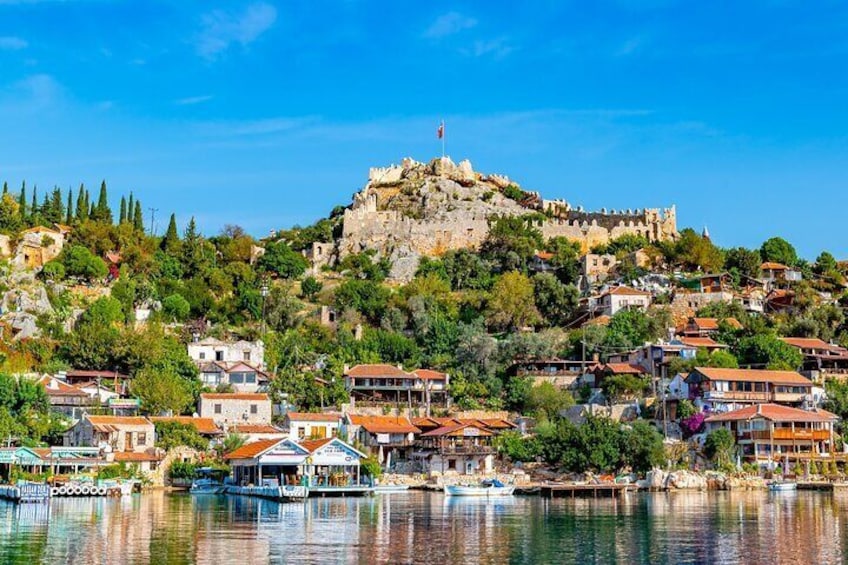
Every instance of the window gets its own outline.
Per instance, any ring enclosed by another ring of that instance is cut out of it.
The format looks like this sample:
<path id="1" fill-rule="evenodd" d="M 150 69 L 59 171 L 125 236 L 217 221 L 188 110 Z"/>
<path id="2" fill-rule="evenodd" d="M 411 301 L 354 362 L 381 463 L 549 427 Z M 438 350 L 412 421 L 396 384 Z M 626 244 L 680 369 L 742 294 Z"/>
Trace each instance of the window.
<path id="1" fill-rule="evenodd" d="M 214 413 L 217 414 L 221 414 L 222 412 L 222 405 L 218 403 L 214 405 Z"/>
<path id="2" fill-rule="evenodd" d="M 298 427 L 297 429 L 297 433 L 298 439 L 305 439 L 305 435 L 306 429 L 303 427 Z"/>
<path id="3" fill-rule="evenodd" d="M 448 462 L 448 470 L 456 470 L 456 460 L 454 459 L 449 459 Z"/>
<path id="4" fill-rule="evenodd" d="M 247 350 L 243 352 L 243 360 L 246 361 L 250 361 L 251 359 L 251 352 L 248 350 Z"/>
<path id="5" fill-rule="evenodd" d="M 229 382 L 232 384 L 242 384 L 245 382 L 244 379 L 244 373 L 230 373 L 229 378 Z"/>
<path id="6" fill-rule="evenodd" d="M 248 373 L 245 373 L 245 383 L 252 384 L 256 383 L 256 374 L 252 372 Z"/>
<path id="7" fill-rule="evenodd" d="M 218 361 L 223 361 L 224 359 L 224 352 L 222 351 L 215 351 L 215 360 Z"/>
<path id="8" fill-rule="evenodd" d="M 134 449 L 134 434 L 131 432 L 127 432 L 126 435 L 126 450 L 130 450 Z"/>
<path id="9" fill-rule="evenodd" d="M 258 412 L 258 405 L 254 404 L 251 404 L 250 409 L 250 413 L 253 414 L 257 414 Z"/>
<path id="10" fill-rule="evenodd" d="M 200 352 L 199 355 L 199 359 L 201 360 L 205 360 L 206 358 L 205 352 Z"/>
<path id="11" fill-rule="evenodd" d="M 146 445 L 146 433 L 144 432 L 139 432 L 137 436 L 137 442 L 139 446 L 143 446 Z"/>

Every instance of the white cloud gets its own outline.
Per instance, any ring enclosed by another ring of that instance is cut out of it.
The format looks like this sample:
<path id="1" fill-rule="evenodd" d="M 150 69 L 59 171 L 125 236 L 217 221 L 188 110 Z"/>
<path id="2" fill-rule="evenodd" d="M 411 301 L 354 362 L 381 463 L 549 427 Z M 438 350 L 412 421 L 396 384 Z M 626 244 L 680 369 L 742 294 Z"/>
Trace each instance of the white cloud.
<path id="1" fill-rule="evenodd" d="M 196 96 L 183 98 L 175 100 L 174 103 L 177 105 L 193 105 L 203 103 L 209 101 L 214 97 L 211 95 L 202 95 L 200 96 Z"/>
<path id="2" fill-rule="evenodd" d="M 477 23 L 476 19 L 466 16 L 457 12 L 449 12 L 438 17 L 424 33 L 424 37 L 438 39 L 461 32 L 461 31 L 475 27 Z"/>
<path id="3" fill-rule="evenodd" d="M 199 133 L 214 136 L 249 136 L 273 134 L 298 130 L 303 131 L 303 129 L 315 123 L 316 118 L 309 116 L 304 117 L 274 117 L 255 120 L 222 121 L 198 123 Z"/>
<path id="4" fill-rule="evenodd" d="M 0 38 L 0 50 L 20 50 L 25 48 L 28 46 L 28 42 L 25 40 L 17 37 L 11 36 L 4 36 Z"/>
<path id="5" fill-rule="evenodd" d="M 466 55 L 475 57 L 490 56 L 497 58 L 504 57 L 516 49 L 509 44 L 505 38 L 497 38 L 489 40 L 478 40 L 474 42 L 470 48 L 464 48 L 459 51 Z"/>
<path id="6" fill-rule="evenodd" d="M 635 37 L 626 41 L 615 51 L 615 55 L 619 57 L 628 56 L 633 54 L 637 51 L 643 46 L 645 42 L 642 37 Z"/>
<path id="7" fill-rule="evenodd" d="M 272 5 L 260 2 L 252 4 L 243 12 L 236 14 L 228 13 L 220 10 L 216 10 L 203 16 L 202 21 L 203 28 L 196 41 L 196 50 L 199 55 L 209 60 L 213 60 L 235 43 L 246 46 L 258 39 L 261 35 L 273 26 L 277 17 L 277 11 Z"/>

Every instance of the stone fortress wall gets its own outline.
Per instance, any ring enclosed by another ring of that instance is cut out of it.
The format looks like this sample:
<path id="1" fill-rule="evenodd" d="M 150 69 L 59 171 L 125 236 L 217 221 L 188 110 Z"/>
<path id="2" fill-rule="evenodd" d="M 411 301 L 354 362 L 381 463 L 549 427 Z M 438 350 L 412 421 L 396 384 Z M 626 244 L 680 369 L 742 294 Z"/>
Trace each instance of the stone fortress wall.
<path id="1" fill-rule="evenodd" d="M 538 226 L 545 238 L 561 236 L 580 243 L 584 251 L 625 234 L 641 235 L 654 242 L 677 237 L 675 208 L 588 212 L 560 200 L 544 200 L 536 193 L 527 193 L 528 198 L 519 203 L 503 195 L 503 188 L 516 184 L 503 175 L 485 175 L 475 172 L 467 159 L 457 165 L 445 156 L 426 164 L 405 158 L 400 165 L 370 169 L 368 182 L 363 190 L 354 195 L 352 204 L 344 211 L 342 235 L 335 248 L 335 259 L 370 249 L 390 258 L 394 265 L 390 278 L 401 281 L 412 277 L 421 256 L 438 256 L 450 250 L 479 247 L 488 235 L 489 218 L 495 215 L 520 215 L 543 212 L 549 218 Z"/>

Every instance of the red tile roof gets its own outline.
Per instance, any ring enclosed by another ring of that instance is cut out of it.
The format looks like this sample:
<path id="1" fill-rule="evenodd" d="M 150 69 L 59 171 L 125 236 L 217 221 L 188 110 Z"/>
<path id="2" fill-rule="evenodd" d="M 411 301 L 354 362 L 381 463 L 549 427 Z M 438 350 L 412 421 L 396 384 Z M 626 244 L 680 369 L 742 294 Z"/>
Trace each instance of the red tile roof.
<path id="1" fill-rule="evenodd" d="M 154 424 L 158 422 L 176 422 L 182 424 L 193 426 L 199 434 L 218 434 L 223 433 L 214 422 L 213 418 L 204 418 L 188 416 L 174 416 L 172 417 L 150 417 L 150 419 Z"/>
<path id="2" fill-rule="evenodd" d="M 358 377 L 388 377 L 409 376 L 409 374 L 396 366 L 388 364 L 360 364 L 349 369 L 346 374 L 347 376 Z"/>
<path id="3" fill-rule="evenodd" d="M 76 387 L 63 382 L 53 377 L 45 375 L 38 381 L 44 388 L 48 396 L 61 396 L 68 397 L 72 396 L 79 397 L 90 397 L 90 395 L 84 391 Z"/>
<path id="4" fill-rule="evenodd" d="M 696 317 L 691 319 L 691 322 L 701 330 L 718 330 L 720 322 L 723 321 L 732 328 L 737 329 L 742 329 L 742 325 L 739 321 L 732 317 L 725 318 L 721 320 L 717 318 L 702 318 Z"/>
<path id="5" fill-rule="evenodd" d="M 726 348 L 727 346 L 719 343 L 708 337 L 682 337 L 678 339 L 683 344 L 687 346 L 701 348 Z"/>
<path id="6" fill-rule="evenodd" d="M 333 440 L 335 438 L 323 438 L 325 439 L 307 440 L 302 440 L 297 443 L 312 454 L 318 449 L 322 447 Z"/>
<path id="7" fill-rule="evenodd" d="M 637 365 L 626 363 L 607 363 L 601 367 L 608 369 L 614 374 L 635 374 L 637 375 L 646 374 L 647 371 L 641 367 Z"/>
<path id="8" fill-rule="evenodd" d="M 66 377 L 77 378 L 85 378 L 94 379 L 98 378 L 107 379 L 126 379 L 131 378 L 127 375 L 112 371 L 90 370 L 71 370 L 66 373 Z"/>
<path id="9" fill-rule="evenodd" d="M 831 351 L 848 353 L 845 349 L 837 345 L 830 344 L 822 340 L 813 338 L 780 337 L 780 340 L 795 347 L 803 349 L 818 349 Z"/>
<path id="10" fill-rule="evenodd" d="M 812 386 L 812 381 L 793 371 L 762 370 L 718 368 L 696 367 L 694 370 L 711 380 L 754 382 L 761 382 L 784 385 L 791 385 Z"/>
<path id="11" fill-rule="evenodd" d="M 144 417 L 114 416 L 86 415 L 85 418 L 89 420 L 94 425 L 121 426 L 142 426 L 153 425 L 151 421 Z"/>
<path id="12" fill-rule="evenodd" d="M 448 375 L 444 373 L 433 370 L 427 369 L 418 369 L 412 372 L 421 379 L 424 380 L 446 380 Z"/>
<path id="13" fill-rule="evenodd" d="M 210 400 L 233 400 L 264 401 L 268 401 L 269 399 L 268 395 L 263 393 L 202 393 L 200 398 Z"/>
<path id="14" fill-rule="evenodd" d="M 392 416 L 380 416 L 348 415 L 352 425 L 360 426 L 370 433 L 419 433 L 422 431 L 413 425 L 406 417 Z"/>
<path id="15" fill-rule="evenodd" d="M 466 435 L 462 431 L 470 427 L 478 430 L 478 436 L 488 437 L 494 435 L 493 432 L 484 427 L 469 423 L 444 426 L 439 428 L 422 434 L 422 437 L 460 436 Z"/>
<path id="16" fill-rule="evenodd" d="M 609 295 L 644 296 L 650 296 L 651 293 L 644 291 L 625 286 L 616 286 L 618 287 L 613 287 L 606 291 L 601 296 Z"/>
<path id="17" fill-rule="evenodd" d="M 718 422 L 748 420 L 758 418 L 762 418 L 778 422 L 831 422 L 839 419 L 835 415 L 825 411 L 808 411 L 770 403 L 750 406 L 729 412 L 710 416 L 706 418 L 706 422 Z"/>
<path id="18" fill-rule="evenodd" d="M 338 422 L 343 416 L 339 413 L 314 413 L 292 412 L 287 412 L 286 417 L 291 421 L 322 422 Z"/>
<path id="19" fill-rule="evenodd" d="M 760 270 L 788 270 L 789 268 L 788 266 L 775 262 L 765 262 L 760 265 Z"/>
<path id="20" fill-rule="evenodd" d="M 224 455 L 224 459 L 249 459 L 255 457 L 279 443 L 281 439 L 267 439 L 249 443 L 244 445 Z"/>

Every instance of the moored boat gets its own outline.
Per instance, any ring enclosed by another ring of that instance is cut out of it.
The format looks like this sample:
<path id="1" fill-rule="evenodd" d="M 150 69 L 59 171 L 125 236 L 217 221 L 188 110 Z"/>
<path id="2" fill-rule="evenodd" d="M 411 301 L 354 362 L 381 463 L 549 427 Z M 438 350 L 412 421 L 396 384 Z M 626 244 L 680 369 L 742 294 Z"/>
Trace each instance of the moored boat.
<path id="1" fill-rule="evenodd" d="M 396 485 L 389 484 L 385 485 L 374 485 L 374 492 L 377 494 L 395 493 L 400 492 L 404 492 L 409 490 L 409 485 Z"/>
<path id="2" fill-rule="evenodd" d="M 196 477 L 193 481 L 189 492 L 196 495 L 203 494 L 221 494 L 225 492 L 225 487 L 222 481 L 215 477 L 216 474 L 220 475 L 220 471 L 216 471 L 208 467 L 197 469 Z"/>
<path id="3" fill-rule="evenodd" d="M 512 496 L 514 492 L 515 487 L 511 485 L 505 485 L 497 480 L 486 480 L 477 485 L 453 485 L 445 486 L 445 495 L 454 496 Z"/>
<path id="4" fill-rule="evenodd" d="M 768 489 L 775 492 L 794 491 L 797 489 L 797 483 L 793 481 L 774 480 L 768 483 Z"/>

